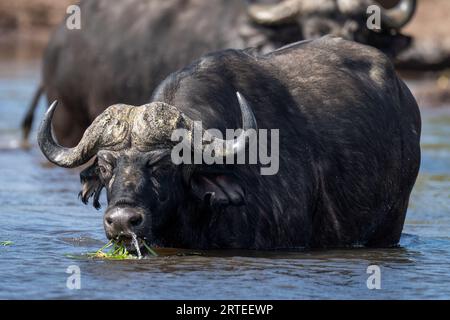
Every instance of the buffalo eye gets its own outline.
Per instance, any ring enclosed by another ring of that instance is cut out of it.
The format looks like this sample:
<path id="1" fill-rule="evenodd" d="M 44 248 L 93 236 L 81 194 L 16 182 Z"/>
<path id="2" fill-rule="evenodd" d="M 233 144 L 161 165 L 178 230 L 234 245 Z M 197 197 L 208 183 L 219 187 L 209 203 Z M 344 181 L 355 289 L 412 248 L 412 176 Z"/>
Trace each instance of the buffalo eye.
<path id="1" fill-rule="evenodd" d="M 101 178 L 102 177 L 104 179 L 109 179 L 110 174 L 110 170 L 104 166 L 103 165 L 99 165 L 98 168 L 98 172 Z"/>

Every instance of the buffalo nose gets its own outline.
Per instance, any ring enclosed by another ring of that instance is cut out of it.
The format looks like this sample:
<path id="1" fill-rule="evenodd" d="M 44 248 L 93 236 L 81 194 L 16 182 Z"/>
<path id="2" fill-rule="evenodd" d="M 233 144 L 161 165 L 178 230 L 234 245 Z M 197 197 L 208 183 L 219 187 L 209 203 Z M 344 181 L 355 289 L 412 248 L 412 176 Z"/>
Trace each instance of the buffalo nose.
<path id="1" fill-rule="evenodd" d="M 105 214 L 104 221 L 106 232 L 109 238 L 116 238 L 123 235 L 129 236 L 130 234 L 135 233 L 136 229 L 140 227 L 143 223 L 144 219 L 144 215 L 135 209 L 131 208 L 126 208 L 118 207 L 110 210 Z"/>

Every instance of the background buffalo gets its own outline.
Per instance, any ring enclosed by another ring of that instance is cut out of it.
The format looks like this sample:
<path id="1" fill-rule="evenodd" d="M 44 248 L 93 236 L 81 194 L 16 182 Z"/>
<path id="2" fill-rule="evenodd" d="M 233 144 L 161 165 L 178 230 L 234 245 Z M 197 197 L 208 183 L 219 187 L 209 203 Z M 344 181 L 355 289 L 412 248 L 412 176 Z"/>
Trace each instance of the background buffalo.
<path id="1" fill-rule="evenodd" d="M 250 5 L 241 0 L 177 0 L 155 1 L 133 0 L 85 0 L 80 3 L 82 23 L 81 30 L 69 30 L 64 20 L 53 35 L 45 52 L 43 68 L 43 79 L 24 122 L 24 137 L 28 136 L 36 103 L 41 93 L 45 93 L 49 100 L 57 99 L 61 105 L 55 115 L 54 123 L 56 136 L 64 145 L 73 146 L 79 141 L 83 132 L 96 116 L 108 106 L 115 103 L 141 104 L 147 102 L 156 86 L 170 73 L 184 66 L 205 53 L 225 48 L 242 48 L 253 47 L 258 52 L 263 53 L 299 40 L 317 38 L 326 34 L 331 34 L 371 45 L 380 49 L 393 58 L 410 45 L 410 38 L 401 34 L 400 30 L 414 15 L 416 0 L 401 0 L 396 8 L 382 9 L 381 31 L 369 30 L 366 26 L 368 4 L 377 3 L 370 0 L 347 1 L 343 0 L 286 0 L 269 4 L 261 4 L 253 1 Z"/>

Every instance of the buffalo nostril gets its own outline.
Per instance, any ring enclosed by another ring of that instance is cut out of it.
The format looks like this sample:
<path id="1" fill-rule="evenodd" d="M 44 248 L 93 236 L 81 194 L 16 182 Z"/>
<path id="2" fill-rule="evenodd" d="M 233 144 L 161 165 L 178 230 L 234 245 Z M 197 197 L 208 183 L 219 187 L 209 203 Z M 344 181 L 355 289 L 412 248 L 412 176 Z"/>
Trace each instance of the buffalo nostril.
<path id="1" fill-rule="evenodd" d="M 129 221 L 131 225 L 135 227 L 140 225 L 142 223 L 143 219 L 141 215 L 136 215 L 131 217 L 130 217 Z"/>

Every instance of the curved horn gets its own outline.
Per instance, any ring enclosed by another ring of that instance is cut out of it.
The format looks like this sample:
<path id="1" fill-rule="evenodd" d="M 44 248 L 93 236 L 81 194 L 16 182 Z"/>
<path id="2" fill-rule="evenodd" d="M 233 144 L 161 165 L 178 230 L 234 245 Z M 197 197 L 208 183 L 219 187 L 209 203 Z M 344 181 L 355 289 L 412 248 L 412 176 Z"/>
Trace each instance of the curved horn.
<path id="1" fill-rule="evenodd" d="M 92 126 L 88 128 L 77 146 L 73 148 L 68 148 L 60 146 L 53 138 L 52 127 L 51 122 L 57 105 L 57 101 L 54 101 L 48 109 L 40 126 L 38 133 L 38 143 L 42 152 L 50 162 L 62 167 L 71 168 L 79 166 L 90 160 L 96 153 L 96 141 L 97 139 L 94 134 Z"/>
<path id="2" fill-rule="evenodd" d="M 242 131 L 240 135 L 234 139 L 227 140 L 219 139 L 214 137 L 208 136 L 208 140 L 211 141 L 211 147 L 215 150 L 220 150 L 223 152 L 215 155 L 217 157 L 225 157 L 230 156 L 233 154 L 237 154 L 245 150 L 246 144 L 246 131 L 250 129 L 257 130 L 257 125 L 255 117 L 251 108 L 247 100 L 238 92 L 236 92 L 237 98 L 240 106 L 242 121 Z M 208 135 L 207 131 L 205 135 Z"/>
<path id="3" fill-rule="evenodd" d="M 336 0 L 324 0 L 320 1 L 314 0 L 285 0 L 277 4 L 268 5 L 256 4 L 249 6 L 247 12 L 250 18 L 255 22 L 262 25 L 280 25 L 292 22 L 301 14 L 327 13 L 331 13 L 337 10 Z"/>
<path id="4" fill-rule="evenodd" d="M 201 126 L 199 123 L 183 115 L 184 119 L 188 122 L 191 133 L 187 140 L 191 145 L 195 153 L 202 153 L 207 146 L 216 152 L 214 157 L 225 157 L 240 153 L 245 150 L 246 144 L 246 136 L 248 135 L 247 130 L 252 129 L 257 130 L 257 125 L 255 117 L 251 108 L 247 100 L 238 92 L 236 92 L 240 107 L 242 120 L 242 131 L 239 136 L 234 139 L 226 140 L 215 137 L 206 131 L 200 128 Z M 192 138 L 193 136 L 192 132 L 202 132 L 204 142 L 200 145 L 196 145 Z"/>
<path id="5" fill-rule="evenodd" d="M 300 11 L 300 5 L 299 0 L 285 0 L 278 4 L 272 5 L 266 5 L 258 4 L 250 5 L 248 9 L 248 14 L 251 19 L 255 22 L 259 24 L 266 25 L 278 25 L 286 23 L 293 21 Z"/>
<path id="6" fill-rule="evenodd" d="M 390 9 L 383 9 L 381 13 L 381 20 L 384 27 L 398 30 L 408 23 L 414 15 L 416 8 L 417 0 L 401 0 L 396 6 Z"/>

